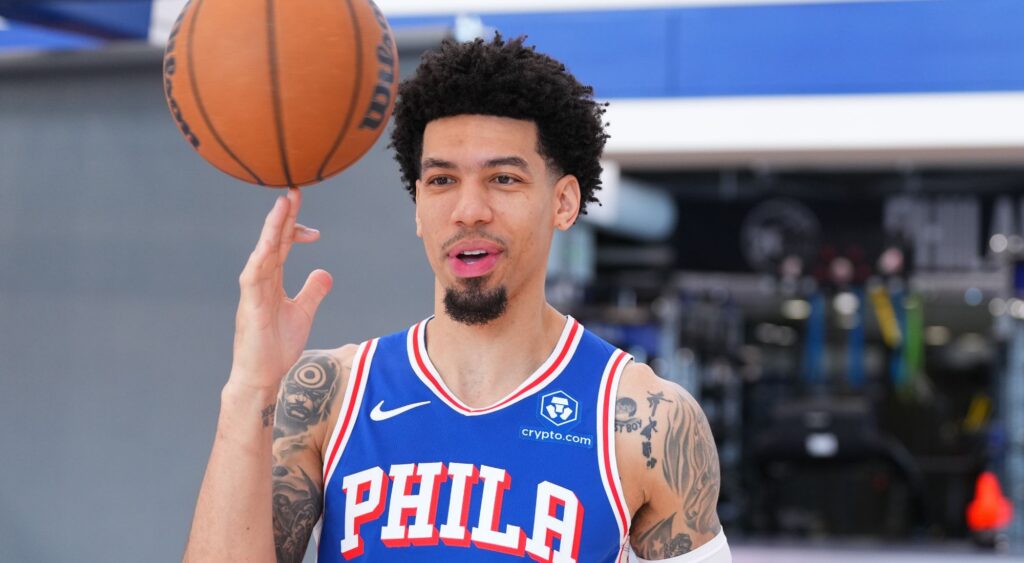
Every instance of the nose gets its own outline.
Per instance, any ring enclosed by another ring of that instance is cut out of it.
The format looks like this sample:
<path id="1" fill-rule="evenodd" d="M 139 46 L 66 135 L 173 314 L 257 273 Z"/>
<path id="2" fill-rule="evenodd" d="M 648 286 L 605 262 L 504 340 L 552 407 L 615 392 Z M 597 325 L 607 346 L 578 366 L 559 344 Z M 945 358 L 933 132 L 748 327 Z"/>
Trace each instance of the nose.
<path id="1" fill-rule="evenodd" d="M 476 181 L 464 181 L 459 187 L 456 204 L 453 210 L 452 219 L 457 225 L 470 227 L 480 224 L 488 224 L 493 218 L 493 211 L 486 186 Z"/>

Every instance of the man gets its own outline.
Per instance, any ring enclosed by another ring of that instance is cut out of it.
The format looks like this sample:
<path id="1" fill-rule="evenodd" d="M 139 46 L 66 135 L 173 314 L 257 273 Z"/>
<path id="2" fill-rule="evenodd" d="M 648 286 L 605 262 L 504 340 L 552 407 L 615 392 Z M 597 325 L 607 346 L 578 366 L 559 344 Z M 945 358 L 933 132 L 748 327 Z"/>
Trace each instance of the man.
<path id="1" fill-rule="evenodd" d="M 278 199 L 268 216 L 259 242 L 241 274 L 233 367 L 224 389 L 216 439 L 197 504 L 185 560 L 202 561 L 301 561 L 311 534 L 317 538 L 320 561 L 509 561 L 527 556 L 544 561 L 612 562 L 628 558 L 629 546 L 641 560 L 718 563 L 732 561 L 716 512 L 720 473 L 714 441 L 702 411 L 692 397 L 556 311 L 545 301 L 545 270 L 554 229 L 568 230 L 599 189 L 599 159 L 605 140 L 601 105 L 557 61 L 499 36 L 491 42 L 444 43 L 399 90 L 392 143 L 416 209 L 416 226 L 435 276 L 435 316 L 395 335 L 330 350 L 303 352 L 316 309 L 333 285 L 329 273 L 315 270 L 294 300 L 282 290 L 282 269 L 292 244 L 314 242 L 319 233 L 296 223 L 302 198 L 297 189 Z"/>

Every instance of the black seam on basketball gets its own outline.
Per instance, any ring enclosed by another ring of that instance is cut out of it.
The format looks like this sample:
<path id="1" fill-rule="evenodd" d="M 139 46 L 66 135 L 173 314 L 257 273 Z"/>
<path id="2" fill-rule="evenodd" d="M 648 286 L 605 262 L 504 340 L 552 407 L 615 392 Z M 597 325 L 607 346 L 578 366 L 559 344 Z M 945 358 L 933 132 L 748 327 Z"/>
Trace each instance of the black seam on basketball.
<path id="1" fill-rule="evenodd" d="M 198 14 L 204 0 L 198 0 L 192 15 L 186 40 L 187 46 L 188 69 L 192 92 L 201 116 L 213 137 L 225 152 L 255 180 L 258 185 L 266 185 L 228 146 L 218 133 L 205 109 L 199 90 L 193 59 L 193 40 Z"/>
<path id="2" fill-rule="evenodd" d="M 281 161 L 286 181 L 289 187 L 295 187 L 288 163 L 279 88 L 279 82 L 277 74 L 277 53 L 275 37 L 276 28 L 274 18 L 274 0 L 267 0 L 268 36 L 269 62 L 271 89 L 273 111 Z"/>
<path id="3" fill-rule="evenodd" d="M 362 69 L 362 41 L 359 21 L 351 0 L 346 0 L 353 27 L 355 39 L 355 57 L 356 65 L 353 89 L 348 110 L 342 126 L 333 144 L 317 173 L 317 180 L 322 181 L 324 178 L 323 173 L 330 161 L 334 156 L 351 124 L 361 87 Z"/>

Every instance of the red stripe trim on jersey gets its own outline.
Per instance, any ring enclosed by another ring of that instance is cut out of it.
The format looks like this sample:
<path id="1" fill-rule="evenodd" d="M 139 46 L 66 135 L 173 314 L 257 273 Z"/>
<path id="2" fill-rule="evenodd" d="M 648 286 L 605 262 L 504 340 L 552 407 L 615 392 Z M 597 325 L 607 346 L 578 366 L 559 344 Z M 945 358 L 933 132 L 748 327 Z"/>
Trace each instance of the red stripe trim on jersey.
<path id="1" fill-rule="evenodd" d="M 324 490 L 326 491 L 328 478 L 332 469 L 341 445 L 345 440 L 347 434 L 353 421 L 355 409 L 358 402 L 362 381 L 365 376 L 366 361 L 370 350 L 376 343 L 376 339 L 364 345 L 358 361 L 358 366 L 354 373 L 355 380 L 349 388 L 350 391 L 345 398 L 345 409 L 344 416 L 335 441 L 327 461 L 324 467 Z"/>
<path id="2" fill-rule="evenodd" d="M 609 431 L 611 424 L 609 417 L 614 416 L 612 404 L 616 395 L 616 383 L 618 379 L 617 374 L 621 363 L 628 355 L 622 351 L 618 351 L 615 359 L 605 383 L 603 403 L 601 408 L 602 422 L 601 426 L 602 438 L 602 455 L 604 463 L 604 469 L 609 488 L 612 490 L 615 510 L 623 526 L 624 533 L 628 537 L 629 523 L 624 505 L 622 492 L 616 485 L 617 481 L 613 472 L 618 470 L 612 460 L 611 451 L 612 445 L 610 441 L 611 437 Z"/>
<path id="3" fill-rule="evenodd" d="M 557 372 L 563 367 L 569 352 L 576 343 L 577 335 L 580 331 L 580 324 L 574 319 L 570 319 L 569 332 L 555 359 L 547 369 L 538 377 L 531 377 L 532 381 L 509 396 L 499 402 L 487 407 L 473 408 L 467 406 L 447 391 L 433 367 L 428 365 L 424 358 L 426 354 L 421 345 L 420 332 L 425 326 L 425 321 L 414 326 L 412 336 L 414 357 L 419 369 L 436 393 L 440 395 L 451 405 L 464 413 L 479 414 L 490 412 L 498 409 L 516 400 L 542 385 L 553 374 Z"/>

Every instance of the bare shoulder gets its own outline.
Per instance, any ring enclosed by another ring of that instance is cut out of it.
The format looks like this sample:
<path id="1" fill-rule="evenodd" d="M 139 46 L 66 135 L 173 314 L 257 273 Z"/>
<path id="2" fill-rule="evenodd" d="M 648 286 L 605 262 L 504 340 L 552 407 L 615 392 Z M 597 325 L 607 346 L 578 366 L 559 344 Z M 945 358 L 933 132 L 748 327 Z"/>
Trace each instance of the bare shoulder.
<path id="1" fill-rule="evenodd" d="M 638 362 L 631 362 L 624 368 L 619 387 L 619 393 L 628 392 L 636 394 L 641 391 L 654 390 L 659 390 L 664 391 L 669 389 L 689 395 L 684 389 L 676 384 L 660 377 L 646 364 Z"/>
<path id="2" fill-rule="evenodd" d="M 635 551 L 644 559 L 659 559 L 680 555 L 698 547 L 713 538 L 720 530 L 717 507 L 720 478 L 717 450 L 706 416 L 693 396 L 679 385 L 659 377 L 646 364 L 634 363 L 625 370 L 619 387 L 616 405 L 616 452 L 627 500 L 634 511 L 631 533 L 631 542 Z"/>

